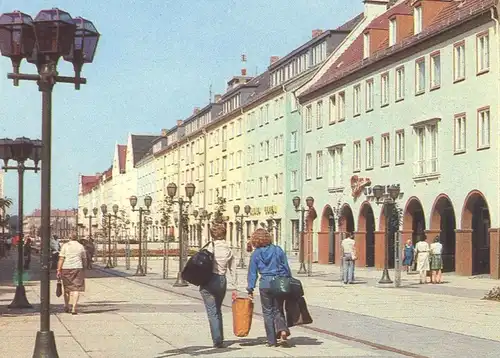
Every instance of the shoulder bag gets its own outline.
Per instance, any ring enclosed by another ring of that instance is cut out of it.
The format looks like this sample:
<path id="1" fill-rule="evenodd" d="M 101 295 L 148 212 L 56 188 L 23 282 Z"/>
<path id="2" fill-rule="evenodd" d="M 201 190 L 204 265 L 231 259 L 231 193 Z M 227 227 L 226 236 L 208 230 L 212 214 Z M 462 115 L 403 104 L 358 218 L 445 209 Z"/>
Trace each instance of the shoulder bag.
<path id="1" fill-rule="evenodd" d="M 182 278 L 189 283 L 196 286 L 201 286 L 207 284 L 210 280 L 212 276 L 213 271 L 214 259 L 214 253 L 215 247 L 213 241 L 210 241 L 188 260 L 181 274 Z M 212 246 L 212 252 L 206 248 L 211 244 Z"/>

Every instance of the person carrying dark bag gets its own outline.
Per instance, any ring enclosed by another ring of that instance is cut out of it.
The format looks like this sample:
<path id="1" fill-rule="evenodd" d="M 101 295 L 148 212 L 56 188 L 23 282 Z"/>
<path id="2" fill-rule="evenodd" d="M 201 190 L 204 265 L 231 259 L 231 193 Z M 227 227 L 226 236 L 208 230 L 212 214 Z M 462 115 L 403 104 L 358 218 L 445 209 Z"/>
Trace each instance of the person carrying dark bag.
<path id="1" fill-rule="evenodd" d="M 277 338 L 281 339 L 281 344 L 287 344 L 287 338 L 290 334 L 284 315 L 284 302 L 287 294 L 277 295 L 275 290 L 272 286 L 274 281 L 281 281 L 290 288 L 290 280 L 281 280 L 281 278 L 291 278 L 291 272 L 286 255 L 280 247 L 273 244 L 270 233 L 263 228 L 259 228 L 251 236 L 252 245 L 255 249 L 252 254 L 248 271 L 247 284 L 248 282 L 247 291 L 252 296 L 256 285 L 258 275 L 260 275 L 259 288 L 263 316 L 266 334 L 269 347 L 277 346 L 278 343 Z"/>
<path id="2" fill-rule="evenodd" d="M 31 248 L 32 250 L 31 239 L 29 238 L 27 238 L 25 242 L 23 250 L 24 252 L 24 269 L 27 270 L 29 269 L 31 261 Z"/>

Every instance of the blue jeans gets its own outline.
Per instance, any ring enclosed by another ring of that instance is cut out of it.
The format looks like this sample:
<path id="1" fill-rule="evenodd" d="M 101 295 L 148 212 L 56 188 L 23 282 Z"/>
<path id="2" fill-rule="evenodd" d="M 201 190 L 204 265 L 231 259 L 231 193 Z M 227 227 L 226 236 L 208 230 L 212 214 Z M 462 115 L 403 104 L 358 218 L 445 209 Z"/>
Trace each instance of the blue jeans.
<path id="1" fill-rule="evenodd" d="M 205 305 L 209 322 L 211 335 L 214 345 L 219 345 L 224 341 L 223 328 L 223 323 L 221 307 L 226 293 L 227 282 L 225 276 L 214 274 L 210 280 L 206 285 L 200 286 L 200 292 Z"/>
<path id="2" fill-rule="evenodd" d="M 344 256 L 343 259 L 343 282 L 346 283 L 352 283 L 354 280 L 354 273 L 355 261 L 353 260 L 352 259 L 350 255 L 348 257 Z"/>
<path id="3" fill-rule="evenodd" d="M 271 293 L 270 289 L 264 288 L 260 288 L 260 293 L 261 303 L 264 320 L 265 329 L 268 343 L 273 344 L 277 344 L 277 337 L 280 332 L 285 331 L 289 336 L 290 332 L 285 319 L 284 310 L 284 300 L 275 298 Z"/>

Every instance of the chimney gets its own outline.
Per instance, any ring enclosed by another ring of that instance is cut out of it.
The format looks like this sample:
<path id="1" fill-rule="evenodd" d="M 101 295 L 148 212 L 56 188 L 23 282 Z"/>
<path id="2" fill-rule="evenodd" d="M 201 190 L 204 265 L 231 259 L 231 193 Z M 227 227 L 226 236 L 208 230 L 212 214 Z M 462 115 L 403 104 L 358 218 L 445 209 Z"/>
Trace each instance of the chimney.
<path id="1" fill-rule="evenodd" d="M 247 74 L 247 70 L 244 68 L 242 68 L 241 71 L 241 76 L 246 76 Z"/>
<path id="2" fill-rule="evenodd" d="M 278 61 L 280 58 L 279 56 L 271 56 L 270 59 L 270 63 L 271 65 Z"/>
<path id="3" fill-rule="evenodd" d="M 198 107 L 194 107 L 193 112 L 193 114 L 197 114 L 200 110 L 200 108 Z"/>
<path id="4" fill-rule="evenodd" d="M 323 33 L 323 30 L 319 29 L 316 29 L 312 30 L 312 38 L 316 38 L 317 37 Z"/>
<path id="5" fill-rule="evenodd" d="M 389 6 L 389 4 L 390 0 L 364 0 L 364 14 L 366 18 L 373 19 L 379 16 L 385 12 L 386 12 Z"/>
<path id="6" fill-rule="evenodd" d="M 183 124 L 183 120 L 177 120 L 177 126 L 181 126 Z"/>
<path id="7" fill-rule="evenodd" d="M 221 99 L 222 96 L 219 94 L 215 94 L 214 97 L 214 103 L 218 103 Z"/>
<path id="8" fill-rule="evenodd" d="M 167 135 L 168 130 L 166 129 L 162 129 L 161 131 L 161 135 L 162 137 L 166 137 Z"/>

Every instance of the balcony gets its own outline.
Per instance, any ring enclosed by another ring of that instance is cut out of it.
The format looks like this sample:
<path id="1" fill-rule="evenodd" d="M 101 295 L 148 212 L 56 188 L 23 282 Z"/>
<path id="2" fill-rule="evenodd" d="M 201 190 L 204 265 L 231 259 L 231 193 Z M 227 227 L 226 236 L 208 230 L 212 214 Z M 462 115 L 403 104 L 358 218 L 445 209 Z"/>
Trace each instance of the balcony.
<path id="1" fill-rule="evenodd" d="M 414 181 L 418 182 L 421 181 L 427 181 L 437 179 L 441 176 L 438 170 L 438 158 L 429 158 L 431 159 L 419 160 L 414 163 Z"/>

